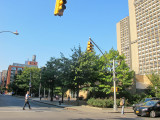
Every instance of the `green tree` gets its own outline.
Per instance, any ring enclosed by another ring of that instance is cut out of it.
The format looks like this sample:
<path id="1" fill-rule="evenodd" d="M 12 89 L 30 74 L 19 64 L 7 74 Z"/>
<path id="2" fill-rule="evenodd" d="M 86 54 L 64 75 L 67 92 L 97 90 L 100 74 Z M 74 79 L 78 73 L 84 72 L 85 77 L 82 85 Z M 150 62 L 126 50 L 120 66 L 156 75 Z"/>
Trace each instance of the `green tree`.
<path id="1" fill-rule="evenodd" d="M 21 94 L 23 94 L 27 91 L 29 90 L 29 85 L 30 79 L 31 77 L 31 93 L 38 94 L 38 90 L 40 82 L 40 71 L 42 71 L 38 68 L 33 68 L 35 67 L 29 68 L 30 67 L 25 67 L 21 75 L 17 75 L 17 79 L 15 80 L 15 84 L 18 88 L 18 92 Z"/>
<path id="2" fill-rule="evenodd" d="M 123 55 L 119 55 L 118 51 L 117 51 L 112 48 L 109 52 L 108 54 L 107 51 L 104 55 L 106 56 L 106 58 L 103 56 L 102 55 L 99 61 L 99 76 L 98 74 L 99 81 L 95 90 L 98 92 L 103 92 L 101 93 L 105 96 L 104 97 L 106 96 L 102 93 L 104 93 L 109 96 L 113 96 L 112 95 L 111 87 L 113 87 L 113 58 L 116 62 L 115 63 L 116 77 L 118 78 L 117 85 L 120 90 L 120 92 L 125 91 L 127 90 L 124 88 L 127 88 L 132 85 L 134 74 L 134 72 L 129 70 L 129 68 L 125 62 L 124 60 L 124 56 Z M 107 57 L 107 61 L 106 59 Z"/>
<path id="3" fill-rule="evenodd" d="M 157 97 L 160 97 L 160 75 L 153 72 L 152 74 L 148 74 L 147 76 L 151 83 L 151 84 L 148 88 L 151 90 L 150 93 Z"/>
<path id="4" fill-rule="evenodd" d="M 81 47 L 79 46 L 77 50 L 76 48 L 72 49 L 72 51 L 73 53 L 71 57 L 71 79 L 74 81 L 72 82 L 74 87 L 73 86 L 75 93 L 76 91 L 77 102 L 79 105 L 79 91 L 84 88 L 85 88 L 85 90 L 92 86 L 92 84 L 94 84 L 96 82 L 97 78 L 97 73 L 98 69 L 97 68 L 99 56 L 98 58 L 97 54 L 96 56 L 94 52 L 92 53 L 87 52 L 83 52 L 81 51 Z"/>
<path id="5" fill-rule="evenodd" d="M 50 61 L 47 62 L 46 67 L 43 71 L 42 74 L 42 84 L 43 82 L 45 86 L 51 90 L 51 101 L 53 101 L 53 91 L 54 93 L 53 89 L 54 90 L 56 86 L 55 85 L 56 81 L 58 81 L 59 77 L 58 79 L 60 72 L 60 59 L 57 59 L 53 57 L 51 57 Z"/>
<path id="6" fill-rule="evenodd" d="M 60 87 L 60 89 L 59 89 L 62 94 L 62 104 L 63 102 L 64 94 L 68 89 L 72 88 L 72 80 L 70 78 L 70 74 L 71 64 L 71 60 L 70 60 L 67 58 L 61 53 L 60 64 L 59 63 L 60 68 L 59 66 L 60 70 L 59 68 L 59 75 L 58 79 L 56 83 L 56 85 Z"/>

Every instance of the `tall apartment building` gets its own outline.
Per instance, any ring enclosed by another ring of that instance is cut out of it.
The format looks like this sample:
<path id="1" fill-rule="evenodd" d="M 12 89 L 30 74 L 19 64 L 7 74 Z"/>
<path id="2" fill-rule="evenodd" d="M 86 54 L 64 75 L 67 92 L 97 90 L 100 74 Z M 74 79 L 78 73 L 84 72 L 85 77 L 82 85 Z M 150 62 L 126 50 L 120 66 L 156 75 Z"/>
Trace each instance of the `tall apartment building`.
<path id="1" fill-rule="evenodd" d="M 38 68 L 38 62 L 36 62 L 36 57 L 37 56 L 33 55 L 32 61 L 25 61 L 25 64 L 13 63 L 13 65 L 9 65 L 7 75 L 6 88 L 8 88 L 8 84 L 10 84 L 10 82 L 13 82 L 16 74 L 18 74 L 18 72 L 23 71 L 24 67 L 34 67 Z"/>
<path id="2" fill-rule="evenodd" d="M 123 19 L 118 23 L 117 24 L 117 37 L 118 35 L 117 40 L 117 46 L 120 54 L 124 54 L 126 58 L 125 59 L 126 62 L 131 69 L 132 64 L 131 63 L 131 51 L 130 36 L 130 32 L 129 28 L 130 30 L 129 25 L 130 27 L 129 22 L 129 17 L 127 17 Z"/>
<path id="3" fill-rule="evenodd" d="M 131 69 L 135 71 L 137 80 L 137 88 L 144 88 L 150 83 L 145 74 L 147 74 L 153 71 L 158 73 L 160 70 L 160 18 L 160 0 L 128 0 L 129 8 L 129 17 L 127 17 L 121 20 L 117 24 L 117 48 L 120 54 L 124 54 L 126 57 L 126 61 L 129 66 Z M 130 65 L 127 61 L 130 60 Z M 129 24 L 126 23 L 129 22 Z"/>

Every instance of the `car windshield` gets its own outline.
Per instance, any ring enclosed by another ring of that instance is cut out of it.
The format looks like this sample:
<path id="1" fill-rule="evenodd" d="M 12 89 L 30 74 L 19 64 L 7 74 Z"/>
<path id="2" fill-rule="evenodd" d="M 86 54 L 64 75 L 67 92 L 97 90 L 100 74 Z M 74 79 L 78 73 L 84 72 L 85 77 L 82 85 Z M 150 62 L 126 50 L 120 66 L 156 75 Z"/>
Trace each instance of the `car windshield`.
<path id="1" fill-rule="evenodd" d="M 158 102 L 156 101 L 149 101 L 144 104 L 146 106 L 153 106 Z"/>
<path id="2" fill-rule="evenodd" d="M 151 100 L 151 98 L 146 98 L 144 99 L 143 99 L 139 102 L 141 103 L 146 102 Z"/>
<path id="3" fill-rule="evenodd" d="M 151 100 L 151 98 L 146 98 L 144 102 L 146 102 Z"/>

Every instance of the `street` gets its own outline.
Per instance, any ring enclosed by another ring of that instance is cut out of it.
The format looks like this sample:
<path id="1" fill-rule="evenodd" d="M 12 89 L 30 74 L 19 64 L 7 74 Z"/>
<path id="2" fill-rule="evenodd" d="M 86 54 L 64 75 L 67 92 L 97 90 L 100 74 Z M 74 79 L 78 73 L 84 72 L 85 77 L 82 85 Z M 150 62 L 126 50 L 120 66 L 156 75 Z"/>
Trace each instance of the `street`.
<path id="1" fill-rule="evenodd" d="M 159 117 L 155 118 L 143 117 L 138 117 L 133 113 L 127 113 L 124 115 L 119 114 L 121 113 L 114 113 L 106 112 L 105 110 L 101 110 L 89 108 L 82 108 L 77 110 L 75 109 L 69 109 L 61 108 L 51 105 L 49 105 L 32 101 L 30 101 L 30 102 L 32 109 L 33 110 L 29 110 L 28 107 L 29 106 L 26 106 L 26 110 L 22 110 L 22 108 L 24 104 L 24 98 L 21 98 L 12 96 L 4 95 L 6 96 L 0 95 L 0 120 L 54 120 L 97 120 L 129 120 L 149 120 L 153 119 L 156 120 L 160 119 Z"/>

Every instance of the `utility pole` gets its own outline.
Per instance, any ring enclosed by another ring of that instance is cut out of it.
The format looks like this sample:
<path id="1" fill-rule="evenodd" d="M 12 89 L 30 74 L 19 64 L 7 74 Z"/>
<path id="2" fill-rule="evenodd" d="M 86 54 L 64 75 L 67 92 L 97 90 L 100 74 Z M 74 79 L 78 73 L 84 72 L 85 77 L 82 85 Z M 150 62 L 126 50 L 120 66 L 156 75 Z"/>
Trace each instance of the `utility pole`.
<path id="1" fill-rule="evenodd" d="M 116 84 L 115 71 L 115 60 L 113 58 L 113 77 L 114 91 L 114 107 L 113 105 L 114 111 L 117 111 L 116 96 Z"/>
<path id="2" fill-rule="evenodd" d="M 45 97 L 45 87 L 44 89 L 44 99 Z"/>
<path id="3" fill-rule="evenodd" d="M 29 92 L 30 94 L 31 84 L 31 71 L 30 73 L 30 77 L 29 88 Z"/>
<path id="4" fill-rule="evenodd" d="M 39 99 L 41 97 L 40 93 L 41 85 L 41 72 L 40 74 L 40 80 L 39 91 Z"/>
<path id="5" fill-rule="evenodd" d="M 114 111 L 117 111 L 116 96 L 116 83 L 115 70 L 115 60 L 113 58 L 113 77 L 114 91 L 114 107 L 113 105 Z M 104 57 L 107 63 L 107 61 L 108 61 L 105 55 L 104 54 L 95 42 L 89 37 L 89 40 L 92 41 L 93 44 L 97 47 Z"/>

